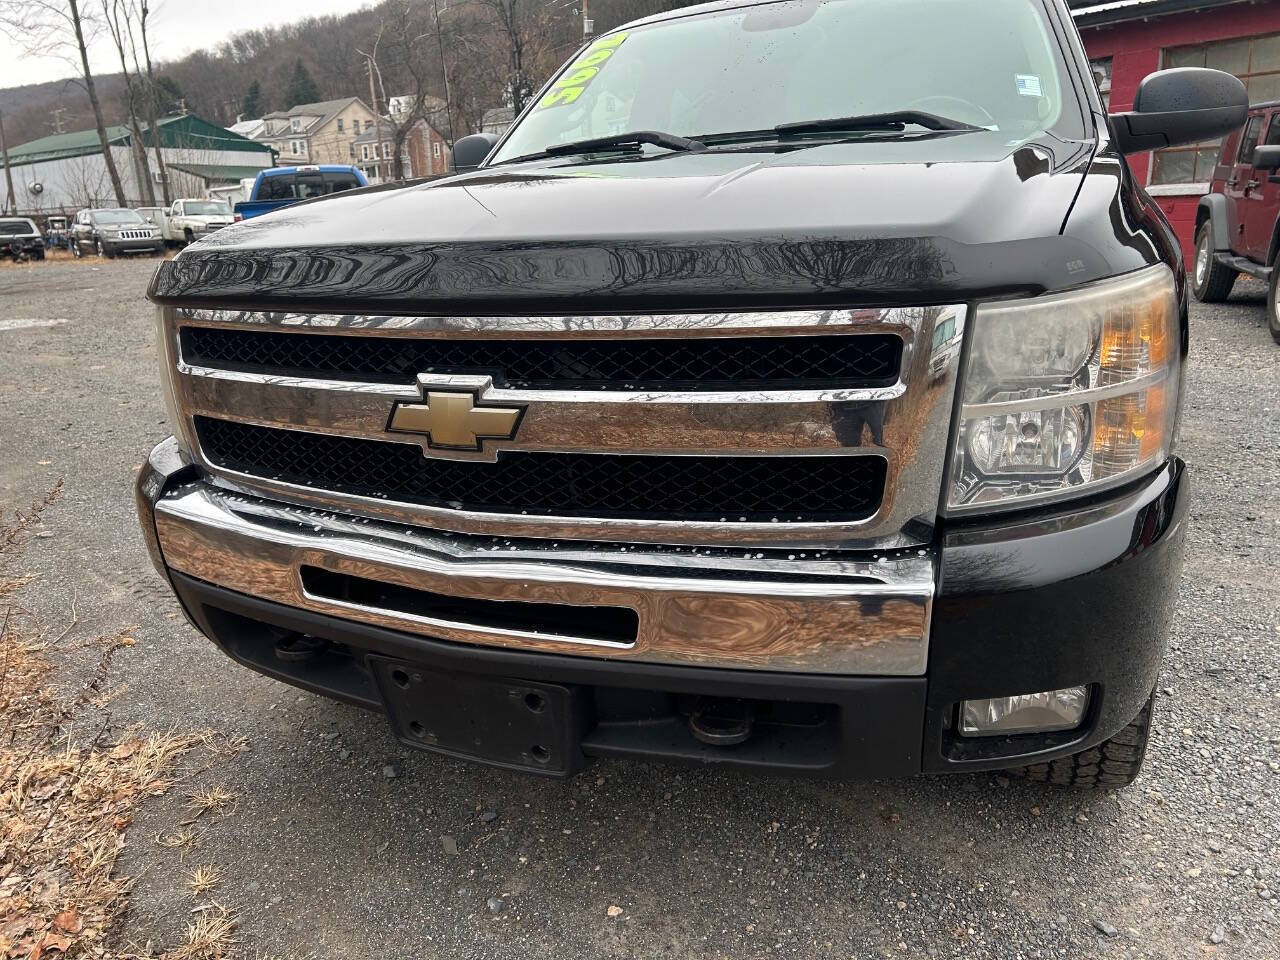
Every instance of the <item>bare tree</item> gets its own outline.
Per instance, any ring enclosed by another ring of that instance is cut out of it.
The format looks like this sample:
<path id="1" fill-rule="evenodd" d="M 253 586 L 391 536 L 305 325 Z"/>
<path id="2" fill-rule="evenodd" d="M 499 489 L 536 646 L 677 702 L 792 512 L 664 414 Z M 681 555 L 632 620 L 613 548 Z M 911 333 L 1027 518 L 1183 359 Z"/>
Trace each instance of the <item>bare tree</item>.
<path id="1" fill-rule="evenodd" d="M 146 96 L 145 101 L 148 112 L 148 120 L 156 164 L 161 181 L 165 205 L 170 206 L 173 201 L 169 178 L 162 151 L 158 118 L 159 104 L 159 94 L 156 85 L 153 63 L 150 52 L 148 27 L 152 9 L 150 0 L 137 0 L 137 20 L 144 58 L 146 83 Z M 141 72 L 138 62 L 138 50 L 135 44 L 132 51 L 136 74 Z"/>
<path id="2" fill-rule="evenodd" d="M 0 207 L 0 212 L 9 213 L 17 213 L 17 208 L 11 168 L 4 131 L 3 118 L 3 112 L 0 110 L 0 157 L 3 161 L 7 188 L 6 200 Z"/>
<path id="3" fill-rule="evenodd" d="M 145 204 L 152 207 L 155 203 L 155 194 L 138 115 L 138 77 L 129 71 L 129 54 L 134 47 L 133 26 L 137 11 L 136 5 L 125 0 L 101 0 L 102 10 L 107 29 L 117 53 L 125 83 L 127 118 L 130 131 L 130 144 L 134 159 L 137 181 Z"/>
<path id="4" fill-rule="evenodd" d="M 381 134 L 384 124 L 388 129 L 392 146 L 390 177 L 396 180 L 405 180 L 404 145 L 418 123 L 431 122 L 440 112 L 439 99 L 431 94 L 430 89 L 435 72 L 432 60 L 439 45 L 437 17 L 412 0 L 393 0 L 380 8 L 381 22 L 369 51 L 357 50 L 367 61 L 376 86 L 373 106 L 376 112 L 378 95 L 387 107 L 386 118 L 378 120 L 379 140 L 386 143 Z M 406 85 L 393 95 L 386 89 L 385 72 L 390 72 Z"/>
<path id="5" fill-rule="evenodd" d="M 127 205 L 126 194 L 112 154 L 88 56 L 88 40 L 96 24 L 82 13 L 79 0 L 0 0 L 0 29 L 21 45 L 26 56 L 56 56 L 75 64 L 77 60 L 87 95 L 92 108 L 103 156 L 119 206 Z"/>
<path id="6" fill-rule="evenodd" d="M 530 71 L 535 68 L 538 55 L 543 52 L 549 8 L 542 0 L 477 0 L 478 5 L 487 10 L 505 44 L 509 56 L 506 97 L 518 115 L 533 92 L 534 81 Z"/>

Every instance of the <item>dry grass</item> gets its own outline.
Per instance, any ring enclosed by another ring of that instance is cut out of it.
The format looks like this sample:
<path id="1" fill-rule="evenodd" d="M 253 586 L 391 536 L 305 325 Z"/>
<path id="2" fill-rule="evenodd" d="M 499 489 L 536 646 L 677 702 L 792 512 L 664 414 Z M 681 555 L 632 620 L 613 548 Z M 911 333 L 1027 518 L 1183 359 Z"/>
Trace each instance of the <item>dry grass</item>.
<path id="1" fill-rule="evenodd" d="M 199 898 L 212 891 L 221 881 L 221 872 L 216 868 L 206 868 L 202 867 L 194 870 L 187 876 L 186 883 L 192 898 Z"/>
<path id="2" fill-rule="evenodd" d="M 173 832 L 157 836 L 156 842 L 159 846 L 169 849 L 175 849 L 180 851 L 180 855 L 184 860 L 188 853 L 201 845 L 202 839 L 200 834 L 188 828 L 184 828 Z"/>
<path id="3" fill-rule="evenodd" d="M 80 645 L 98 656 L 90 677 L 71 694 L 54 690 L 59 678 L 48 654 L 71 628 L 47 631 L 58 636 L 49 641 L 36 618 L 15 599 L 14 592 L 31 579 L 13 571 L 21 550 L 61 491 L 61 485 L 27 511 L 0 518 L 0 960 L 38 960 L 57 955 L 111 960 L 106 934 L 124 907 L 132 880 L 116 875 L 115 866 L 137 807 L 145 797 L 163 793 L 173 785 L 179 758 L 202 743 L 217 753 L 227 751 L 227 744 L 207 735 L 145 732 L 136 728 L 114 731 L 104 689 L 113 655 L 134 643 L 126 632 Z M 217 905 L 200 909 L 188 928 L 186 942 L 166 956 L 173 960 L 217 960 L 230 948 L 234 919 Z M 236 798 L 223 789 L 214 788 L 199 794 L 200 809 L 226 811 Z M 218 879 L 213 871 L 197 871 L 192 877 L 192 893 L 206 893 Z M 193 833 L 180 831 L 167 846 L 189 849 L 199 842 Z"/>
<path id="4" fill-rule="evenodd" d="M 6 255 L 0 259 L 0 270 L 38 270 L 51 263 L 62 264 L 75 264 L 86 267 L 93 266 L 102 266 L 116 262 L 91 254 L 81 258 L 76 258 L 67 250 L 55 249 L 46 251 L 46 258 L 44 262 L 29 260 L 23 263 L 18 263 Z M 164 255 L 164 259 L 171 259 L 176 256 L 178 251 L 174 250 L 167 250 Z M 131 255 L 117 259 L 136 259 L 142 255 Z"/>
<path id="5" fill-rule="evenodd" d="M 185 943 L 164 955 L 162 960 L 221 960 L 228 955 L 237 941 L 233 937 L 236 927 L 236 919 L 224 906 L 215 903 L 196 908 L 193 920 L 188 924 L 185 934 Z"/>
<path id="6" fill-rule="evenodd" d="M 238 799 L 237 795 L 220 786 L 201 787 L 188 795 L 186 807 L 193 814 L 183 825 L 192 823 L 207 813 L 215 812 L 226 815 L 232 812 Z"/>

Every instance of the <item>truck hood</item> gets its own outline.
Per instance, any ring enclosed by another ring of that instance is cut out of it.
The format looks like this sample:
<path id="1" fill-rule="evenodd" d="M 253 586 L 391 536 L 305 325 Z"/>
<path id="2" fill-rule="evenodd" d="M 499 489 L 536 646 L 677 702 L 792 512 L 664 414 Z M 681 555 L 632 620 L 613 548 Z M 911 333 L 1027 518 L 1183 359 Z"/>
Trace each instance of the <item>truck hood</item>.
<path id="1" fill-rule="evenodd" d="M 151 291 L 160 302 L 204 302 L 389 311 L 485 309 L 525 312 L 557 308 L 631 310 L 716 303 L 722 306 L 922 302 L 1041 290 L 1078 283 L 1082 273 L 1108 273 L 1106 259 L 1061 232 L 1089 167 L 1090 149 L 1023 147 L 999 159 L 941 163 L 906 162 L 890 153 L 852 164 L 848 147 L 830 146 L 782 154 L 708 152 L 589 164 L 565 162 L 502 166 L 407 189 L 376 188 L 303 203 L 220 231 L 164 266 Z"/>

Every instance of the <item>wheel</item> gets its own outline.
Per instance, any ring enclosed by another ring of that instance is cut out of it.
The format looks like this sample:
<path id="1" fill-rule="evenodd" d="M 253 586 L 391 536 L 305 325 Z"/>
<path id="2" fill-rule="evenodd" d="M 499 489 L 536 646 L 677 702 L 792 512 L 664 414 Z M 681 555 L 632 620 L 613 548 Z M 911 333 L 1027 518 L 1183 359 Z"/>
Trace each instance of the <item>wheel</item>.
<path id="1" fill-rule="evenodd" d="M 112 249 L 105 245 L 100 238 L 95 241 L 95 247 L 97 256 L 101 258 L 114 258 L 116 254 Z"/>
<path id="2" fill-rule="evenodd" d="M 1214 257 L 1214 245 L 1211 221 L 1206 220 L 1197 233 L 1193 274 L 1193 288 L 1196 298 L 1202 303 L 1217 303 L 1225 301 L 1229 295 L 1238 275 L 1236 271 L 1216 261 Z"/>
<path id="3" fill-rule="evenodd" d="M 1034 781 L 1088 789 L 1112 790 L 1126 787 L 1136 780 L 1142 768 L 1150 734 L 1152 710 L 1155 696 L 1154 692 L 1133 721 L 1110 739 L 1082 753 L 1010 771 L 1012 775 Z"/>
<path id="4" fill-rule="evenodd" d="M 1276 342 L 1280 344 L 1280 261 L 1273 268 L 1269 279 L 1267 305 L 1267 321 L 1269 331 Z"/>
<path id="5" fill-rule="evenodd" d="M 46 256 L 46 252 L 42 250 L 36 252 L 35 257 L 36 261 L 41 261 L 45 260 Z"/>
<path id="6" fill-rule="evenodd" d="M 189 245 L 195 242 L 195 239 L 193 233 L 190 229 L 184 229 L 184 237 L 185 245 Z"/>
<path id="7" fill-rule="evenodd" d="M 70 246 L 72 254 L 75 259 L 79 259 L 83 258 L 84 254 L 81 242 L 79 239 L 71 241 Z"/>

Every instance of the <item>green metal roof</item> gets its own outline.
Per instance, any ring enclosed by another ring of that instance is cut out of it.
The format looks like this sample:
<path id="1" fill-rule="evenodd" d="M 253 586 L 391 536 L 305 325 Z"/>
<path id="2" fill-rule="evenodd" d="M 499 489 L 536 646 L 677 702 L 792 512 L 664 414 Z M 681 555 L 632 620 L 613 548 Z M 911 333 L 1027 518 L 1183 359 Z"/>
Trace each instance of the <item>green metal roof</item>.
<path id="1" fill-rule="evenodd" d="M 270 147 L 241 136 L 193 115 L 166 117 L 157 123 L 162 147 L 270 153 Z M 10 163 L 15 166 L 99 153 L 101 149 L 97 131 L 92 129 L 46 137 L 9 148 Z M 106 127 L 107 142 L 113 146 L 128 146 L 131 142 L 130 130 L 124 125 Z M 145 143 L 150 148 L 151 140 L 148 125 L 143 122 L 141 126 Z"/>
<path id="2" fill-rule="evenodd" d="M 259 172 L 267 167 L 250 166 L 215 165 L 175 163 L 169 163 L 167 167 L 199 177 L 207 181 L 215 182 L 236 183 L 243 179 L 256 177 Z"/>

